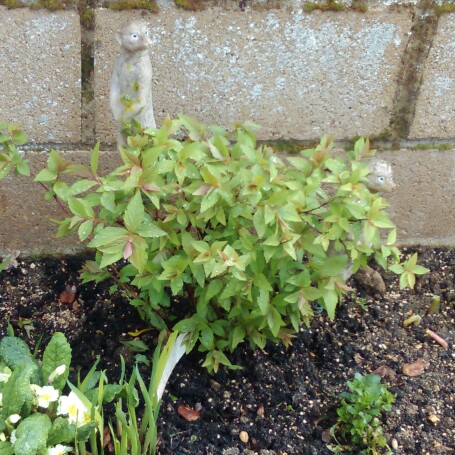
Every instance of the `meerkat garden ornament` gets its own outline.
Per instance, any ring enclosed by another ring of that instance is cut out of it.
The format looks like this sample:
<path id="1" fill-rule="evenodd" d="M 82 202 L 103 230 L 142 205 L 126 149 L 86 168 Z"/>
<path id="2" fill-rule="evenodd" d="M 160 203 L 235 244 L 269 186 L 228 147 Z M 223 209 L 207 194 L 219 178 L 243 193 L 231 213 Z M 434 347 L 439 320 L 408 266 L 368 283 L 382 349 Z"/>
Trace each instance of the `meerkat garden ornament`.
<path id="1" fill-rule="evenodd" d="M 137 121 L 145 128 L 156 127 L 153 108 L 152 93 L 152 66 L 148 51 L 148 47 L 151 43 L 147 26 L 143 21 L 135 21 L 126 25 L 116 34 L 116 38 L 121 47 L 121 52 L 115 64 L 110 83 L 110 105 L 117 127 L 117 146 L 126 145 L 126 136 L 124 132 L 124 126 L 133 119 Z"/>

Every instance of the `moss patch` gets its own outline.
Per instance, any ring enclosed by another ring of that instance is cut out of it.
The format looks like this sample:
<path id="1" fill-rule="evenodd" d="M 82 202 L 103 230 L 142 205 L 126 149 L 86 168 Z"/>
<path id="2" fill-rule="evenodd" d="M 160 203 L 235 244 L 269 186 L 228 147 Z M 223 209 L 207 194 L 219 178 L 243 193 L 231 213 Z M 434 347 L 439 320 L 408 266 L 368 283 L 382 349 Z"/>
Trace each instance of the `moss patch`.
<path id="1" fill-rule="evenodd" d="M 353 0 L 351 4 L 350 10 L 359 12 L 366 13 L 368 10 L 368 6 L 366 2 L 366 0 Z"/>
<path id="2" fill-rule="evenodd" d="M 206 6 L 203 0 L 174 0 L 176 5 L 177 6 L 183 9 L 191 11 L 200 11 L 205 10 Z"/>
<path id="3" fill-rule="evenodd" d="M 30 8 L 35 9 L 48 9 L 46 10 L 52 11 L 63 10 L 74 5 L 74 2 L 63 0 L 39 0 L 31 5 Z"/>
<path id="4" fill-rule="evenodd" d="M 448 14 L 446 13 L 451 13 L 455 12 L 455 4 L 452 2 L 446 2 L 440 5 L 436 5 L 434 6 L 434 10 L 437 15 Z"/>
<path id="5" fill-rule="evenodd" d="M 338 2 L 335 0 L 325 0 L 327 1 L 323 3 L 307 2 L 304 3 L 304 11 L 309 12 L 311 12 L 316 10 L 325 11 L 323 12 L 332 11 L 344 11 L 346 10 L 346 6 L 342 3 Z"/>
<path id="6" fill-rule="evenodd" d="M 412 150 L 438 150 L 442 151 L 447 150 L 451 150 L 455 148 L 454 144 L 446 143 L 441 143 L 437 144 L 433 143 L 426 143 L 424 144 L 418 144 L 414 146 L 411 147 Z"/>
<path id="7" fill-rule="evenodd" d="M 93 9 L 87 7 L 83 7 L 79 12 L 80 16 L 80 20 L 82 27 L 87 28 L 85 29 L 93 30 L 95 27 L 95 14 Z"/>
<path id="8" fill-rule="evenodd" d="M 8 8 L 8 9 L 12 9 L 24 7 L 24 3 L 23 5 L 19 0 L 2 0 L 1 2 L 0 0 L 0 4 L 2 4 Z"/>
<path id="9" fill-rule="evenodd" d="M 156 14 L 159 10 L 156 0 L 119 0 L 121 1 L 106 2 L 104 6 L 110 9 L 115 10 L 121 10 L 142 9 L 147 10 Z"/>

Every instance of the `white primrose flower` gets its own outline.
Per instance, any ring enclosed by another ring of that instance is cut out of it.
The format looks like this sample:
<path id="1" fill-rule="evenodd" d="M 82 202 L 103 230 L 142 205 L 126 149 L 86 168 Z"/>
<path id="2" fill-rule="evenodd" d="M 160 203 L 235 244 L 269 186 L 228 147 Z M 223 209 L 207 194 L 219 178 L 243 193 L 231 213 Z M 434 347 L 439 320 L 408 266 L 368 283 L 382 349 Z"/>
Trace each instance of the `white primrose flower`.
<path id="1" fill-rule="evenodd" d="M 35 384 L 31 384 L 30 387 L 35 394 L 38 399 L 38 406 L 44 408 L 48 408 L 50 403 L 58 400 L 59 396 L 59 391 L 51 386 L 45 386 L 41 387 Z"/>
<path id="2" fill-rule="evenodd" d="M 60 365 L 50 374 L 48 379 L 48 383 L 52 383 L 57 377 L 62 375 L 65 371 L 66 369 L 66 365 Z"/>
<path id="3" fill-rule="evenodd" d="M 3 432 L 1 433 L 0 434 L 0 441 L 4 442 L 5 440 L 6 442 L 6 436 Z"/>
<path id="4" fill-rule="evenodd" d="M 47 455 L 63 455 L 72 451 L 73 449 L 72 447 L 63 445 L 61 444 L 57 444 L 56 446 L 48 448 L 47 451 Z"/>
<path id="5" fill-rule="evenodd" d="M 76 423 L 76 426 L 81 426 L 87 424 L 91 422 L 90 412 L 81 401 L 74 392 L 70 392 L 69 396 L 61 396 L 58 402 L 57 414 L 62 415 L 68 415 L 68 419 L 70 423 Z"/>
<path id="6" fill-rule="evenodd" d="M 21 419 L 21 416 L 18 414 L 11 414 L 7 419 L 10 423 L 14 425 L 15 424 Z"/>

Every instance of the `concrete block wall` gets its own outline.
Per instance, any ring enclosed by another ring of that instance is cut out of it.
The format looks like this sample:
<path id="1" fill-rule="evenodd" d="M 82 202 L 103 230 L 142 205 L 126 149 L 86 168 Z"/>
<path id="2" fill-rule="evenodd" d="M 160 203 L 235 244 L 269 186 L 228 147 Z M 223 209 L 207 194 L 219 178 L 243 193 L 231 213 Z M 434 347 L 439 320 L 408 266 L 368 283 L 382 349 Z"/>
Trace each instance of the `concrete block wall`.
<path id="1" fill-rule="evenodd" d="M 365 0 L 361 2 L 316 0 L 310 3 L 298 0 L 203 0 L 200 12 L 178 9 L 172 0 L 156 0 L 158 12 L 131 10 L 117 12 L 87 0 L 76 0 L 73 7 L 55 11 L 36 8 L 7 9 L 0 0 L 0 120 L 22 124 L 31 142 L 26 152 L 36 170 L 43 164 L 50 147 L 58 147 L 76 161 L 87 159 L 90 146 L 100 140 L 103 145 L 103 161 L 107 168 L 113 168 L 118 161 L 113 120 L 109 110 L 109 78 L 119 49 L 113 34 L 121 25 L 140 16 L 150 25 L 155 115 L 159 124 L 166 115 L 190 114 L 207 123 L 228 125 L 236 121 L 250 119 L 262 125 L 259 135 L 262 140 L 314 140 L 327 133 L 345 142 L 358 135 L 369 135 L 374 139 L 380 154 L 393 164 L 398 188 L 388 197 L 401 244 L 455 245 L 455 15 L 443 0 Z M 76 240 L 55 241 L 49 219 L 59 217 L 51 202 L 43 202 L 41 190 L 27 178 L 8 178 L 0 181 L 0 254 L 13 248 L 28 253 L 48 253 L 75 250 Z"/>

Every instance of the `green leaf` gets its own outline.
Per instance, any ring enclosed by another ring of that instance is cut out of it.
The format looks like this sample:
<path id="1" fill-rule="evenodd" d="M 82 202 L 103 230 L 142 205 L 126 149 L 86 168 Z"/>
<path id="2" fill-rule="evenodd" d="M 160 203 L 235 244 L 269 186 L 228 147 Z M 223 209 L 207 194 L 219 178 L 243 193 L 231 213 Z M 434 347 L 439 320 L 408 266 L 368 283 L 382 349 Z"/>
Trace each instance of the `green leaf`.
<path id="1" fill-rule="evenodd" d="M 272 308 L 267 317 L 267 323 L 274 337 L 277 337 L 279 332 L 280 328 L 285 325 L 282 319 L 280 314 L 276 308 Z"/>
<path id="2" fill-rule="evenodd" d="M 231 350 L 233 350 L 242 342 L 243 342 L 246 335 L 246 331 L 244 327 L 239 325 L 237 326 L 236 326 L 232 332 L 231 346 Z"/>
<path id="3" fill-rule="evenodd" d="M 322 292 L 322 297 L 324 304 L 324 306 L 330 319 L 334 320 L 335 316 L 335 313 L 336 307 L 338 303 L 338 295 L 336 291 L 332 289 L 323 289 Z"/>
<path id="4" fill-rule="evenodd" d="M 161 237 L 168 236 L 168 234 L 153 223 L 148 223 L 150 224 L 143 223 L 138 229 L 137 227 L 136 233 L 142 237 L 151 238 L 156 238 Z"/>
<path id="5" fill-rule="evenodd" d="M 17 367 L 23 364 L 30 362 L 35 362 L 29 348 L 26 342 L 19 338 L 10 336 L 6 336 L 1 339 L 0 344 L 0 360 L 3 360 L 8 367 L 13 370 Z"/>
<path id="6" fill-rule="evenodd" d="M 22 160 L 22 159 L 16 164 L 16 168 L 19 174 L 25 176 L 30 176 L 30 172 L 27 160 Z"/>
<path id="7" fill-rule="evenodd" d="M 100 143 L 98 142 L 93 149 L 92 153 L 91 154 L 90 164 L 93 175 L 95 176 L 97 175 L 99 159 L 99 155 Z"/>
<path id="8" fill-rule="evenodd" d="M 16 439 L 13 444 L 13 448 L 16 455 L 35 455 L 38 453 L 44 453 L 46 449 L 46 445 L 48 434 L 52 426 L 51 420 L 47 414 L 43 414 L 35 413 L 20 422 L 16 430 Z"/>
<path id="9" fill-rule="evenodd" d="M 218 295 L 221 291 L 223 289 L 224 285 L 223 281 L 222 281 L 218 279 L 213 279 L 215 280 L 211 280 L 207 288 L 206 295 L 205 297 L 207 301 Z"/>
<path id="10" fill-rule="evenodd" d="M 301 218 L 297 212 L 296 208 L 292 203 L 291 205 L 290 203 L 285 205 L 278 210 L 278 215 L 284 220 L 294 222 L 302 222 Z"/>
<path id="11" fill-rule="evenodd" d="M 348 257 L 345 255 L 336 255 L 334 256 L 329 256 L 324 262 L 321 269 L 321 275 L 329 277 L 334 277 L 338 276 L 343 272 L 346 267 L 348 263 Z"/>
<path id="12" fill-rule="evenodd" d="M 80 224 L 80 225 L 78 229 L 78 235 L 81 242 L 84 242 L 89 236 L 92 233 L 94 222 L 93 220 L 87 220 Z"/>
<path id="13" fill-rule="evenodd" d="M 134 235 L 131 243 L 132 249 L 132 254 L 129 259 L 132 264 L 137 268 L 139 273 L 143 272 L 147 262 L 148 257 L 147 250 L 147 244 L 146 240 L 141 237 Z"/>
<path id="14" fill-rule="evenodd" d="M 30 361 L 28 361 L 18 365 L 12 372 L 6 383 L 4 384 L 2 392 L 3 396 L 2 400 L 3 404 L 1 411 L 4 419 L 13 414 L 22 414 L 22 409 L 27 400 L 31 402 L 31 392 L 30 387 L 31 379 L 36 373 L 38 369 L 38 366 Z"/>
<path id="15" fill-rule="evenodd" d="M 89 203 L 84 199 L 72 197 L 69 197 L 67 202 L 70 209 L 73 214 L 85 219 L 86 218 L 94 218 L 95 216 L 93 209 Z"/>
<path id="16" fill-rule="evenodd" d="M 0 454 L 3 455 L 14 455 L 14 450 L 13 452 L 12 444 L 8 441 L 0 441 Z"/>
<path id="17" fill-rule="evenodd" d="M 75 196 L 86 192 L 91 188 L 97 184 L 98 183 L 92 180 L 83 179 L 77 181 L 70 187 L 68 192 L 70 196 Z M 55 191 L 55 187 L 54 185 L 54 189 Z"/>
<path id="18" fill-rule="evenodd" d="M 194 141 L 200 141 L 204 139 L 206 132 L 206 127 L 199 122 L 195 118 L 185 115 L 180 115 L 179 120 L 184 127 L 188 130 L 190 139 Z"/>
<path id="19" fill-rule="evenodd" d="M 264 220 L 264 211 L 262 207 L 259 207 L 254 215 L 253 220 L 253 224 L 257 234 L 260 239 L 264 237 L 266 233 L 267 227 Z"/>
<path id="20" fill-rule="evenodd" d="M 47 438 L 47 446 L 49 447 L 54 446 L 58 444 L 65 443 L 70 443 L 74 442 L 76 434 L 76 424 L 70 424 L 67 418 L 61 417 L 57 417 L 53 422 Z"/>
<path id="21" fill-rule="evenodd" d="M 56 332 L 52 337 L 43 354 L 42 372 L 43 376 L 43 380 L 46 384 L 53 373 L 54 373 L 57 367 L 65 366 L 65 371 L 50 382 L 53 387 L 61 391 L 65 386 L 69 373 L 69 369 L 71 362 L 71 348 L 64 334 L 60 332 Z"/>
<path id="22" fill-rule="evenodd" d="M 102 231 L 95 235 L 94 239 L 87 245 L 90 247 L 95 248 L 99 248 L 114 243 L 112 242 L 117 242 L 125 237 L 129 233 L 126 229 L 118 227 L 105 227 Z"/>
<path id="23" fill-rule="evenodd" d="M 134 233 L 142 222 L 143 222 L 145 213 L 142 198 L 141 192 L 137 191 L 130 201 L 125 211 L 124 220 L 126 228 L 127 226 L 128 231 Z"/>
<path id="24" fill-rule="evenodd" d="M 41 182 L 45 183 L 54 181 L 57 177 L 57 173 L 49 169 L 45 168 L 38 173 L 34 179 L 35 182 Z"/>

